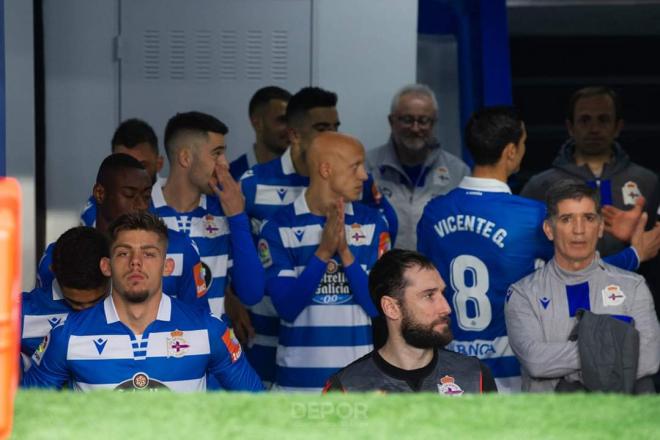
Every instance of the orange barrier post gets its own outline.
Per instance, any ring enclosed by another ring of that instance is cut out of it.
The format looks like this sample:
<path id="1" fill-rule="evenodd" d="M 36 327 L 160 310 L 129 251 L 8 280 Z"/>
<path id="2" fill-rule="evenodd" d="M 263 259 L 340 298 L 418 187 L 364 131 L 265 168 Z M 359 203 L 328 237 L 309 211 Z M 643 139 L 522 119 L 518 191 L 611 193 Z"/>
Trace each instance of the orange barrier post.
<path id="1" fill-rule="evenodd" d="M 10 178 L 0 178 L 0 440 L 10 436 L 13 416 L 13 404 L 19 376 L 20 312 L 21 245 L 21 227 L 20 216 L 21 200 L 19 183 L 14 179 Z"/>

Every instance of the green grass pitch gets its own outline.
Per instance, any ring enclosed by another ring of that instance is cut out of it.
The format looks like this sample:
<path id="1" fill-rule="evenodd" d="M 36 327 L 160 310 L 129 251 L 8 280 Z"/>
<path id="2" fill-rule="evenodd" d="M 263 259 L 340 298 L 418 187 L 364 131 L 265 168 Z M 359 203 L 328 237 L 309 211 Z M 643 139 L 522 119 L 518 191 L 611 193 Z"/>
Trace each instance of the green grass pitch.
<path id="1" fill-rule="evenodd" d="M 101 392 L 86 393 L 35 391 L 20 391 L 16 397 L 13 439 L 216 439 L 349 439 L 513 439 L 517 440 L 538 439 L 660 439 L 660 397 L 652 396 L 631 397 L 612 395 L 514 395 L 468 396 L 449 398 L 431 394 L 401 395 L 358 394 L 321 396 L 271 393 L 258 395 L 222 393 L 177 394 L 162 392 L 140 393 Z"/>

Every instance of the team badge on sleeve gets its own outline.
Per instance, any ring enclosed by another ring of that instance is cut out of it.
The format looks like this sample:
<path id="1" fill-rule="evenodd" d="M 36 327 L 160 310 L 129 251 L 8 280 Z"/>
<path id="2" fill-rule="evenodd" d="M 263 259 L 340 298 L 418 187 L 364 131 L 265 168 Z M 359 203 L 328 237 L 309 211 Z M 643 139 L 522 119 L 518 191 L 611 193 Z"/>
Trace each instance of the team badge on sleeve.
<path id="1" fill-rule="evenodd" d="M 601 291 L 603 300 L 603 306 L 616 306 L 620 305 L 624 302 L 626 297 L 618 285 L 609 285 Z"/>
<path id="2" fill-rule="evenodd" d="M 378 253 L 378 258 L 379 258 L 385 253 L 391 250 L 391 241 L 390 236 L 388 232 L 383 232 L 379 234 Z"/>
<path id="3" fill-rule="evenodd" d="M 439 379 L 440 384 L 437 384 L 438 390 L 439 393 L 448 396 L 456 397 L 462 395 L 464 392 L 459 385 L 455 383 L 455 379 L 451 376 L 446 375 Z"/>
<path id="4" fill-rule="evenodd" d="M 272 259 L 270 251 L 269 246 L 266 240 L 262 238 L 258 242 L 257 248 L 259 257 L 262 265 L 265 269 L 272 265 Z"/>
<path id="5" fill-rule="evenodd" d="M 32 359 L 35 364 L 40 365 L 41 361 L 50 341 L 50 334 L 47 334 L 43 339 L 42 341 L 36 350 L 33 354 Z"/>
<path id="6" fill-rule="evenodd" d="M 236 362 L 240 357 L 242 353 L 241 345 L 235 336 L 233 330 L 227 328 L 222 337 L 223 342 L 230 354 L 232 363 Z"/>
<path id="7" fill-rule="evenodd" d="M 204 271 L 201 261 L 193 267 L 193 272 L 196 289 L 197 298 L 204 296 L 207 292 L 207 287 L 205 279 L 203 272 Z"/>
<path id="8" fill-rule="evenodd" d="M 634 205 L 636 199 L 642 195 L 636 183 L 632 181 L 628 181 L 623 185 L 622 189 L 623 201 L 625 205 Z"/>

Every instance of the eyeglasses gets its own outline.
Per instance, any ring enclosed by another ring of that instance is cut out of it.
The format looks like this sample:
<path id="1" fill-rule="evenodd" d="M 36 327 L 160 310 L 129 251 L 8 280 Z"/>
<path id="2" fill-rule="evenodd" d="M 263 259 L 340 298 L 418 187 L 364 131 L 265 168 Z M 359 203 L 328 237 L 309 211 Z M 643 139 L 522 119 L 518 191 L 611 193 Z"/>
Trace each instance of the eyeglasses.
<path id="1" fill-rule="evenodd" d="M 416 122 L 420 128 L 429 128 L 435 121 L 435 119 L 430 117 L 424 116 L 416 117 L 409 115 L 405 115 L 401 116 L 396 116 L 397 121 L 403 125 L 407 127 L 412 127 Z"/>

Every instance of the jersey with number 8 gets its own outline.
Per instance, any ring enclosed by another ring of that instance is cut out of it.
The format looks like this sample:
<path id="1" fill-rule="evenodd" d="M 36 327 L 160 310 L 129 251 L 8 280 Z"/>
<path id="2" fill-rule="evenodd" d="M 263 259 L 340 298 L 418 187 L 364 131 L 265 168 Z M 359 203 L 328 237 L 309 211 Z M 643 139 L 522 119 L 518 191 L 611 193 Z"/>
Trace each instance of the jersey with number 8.
<path id="1" fill-rule="evenodd" d="M 509 346 L 504 317 L 504 307 L 508 286 L 534 270 L 535 258 L 548 259 L 552 254 L 552 246 L 542 233 L 541 225 L 545 212 L 544 206 L 538 202 L 511 195 L 507 186 L 488 179 L 466 178 L 456 190 L 432 200 L 427 206 L 418 226 L 418 249 L 432 260 L 447 284 L 445 294 L 452 307 L 452 330 L 455 340 L 447 347 L 458 352 L 479 357 L 491 368 L 499 389 L 514 391 L 519 382 L 520 367 Z"/>

